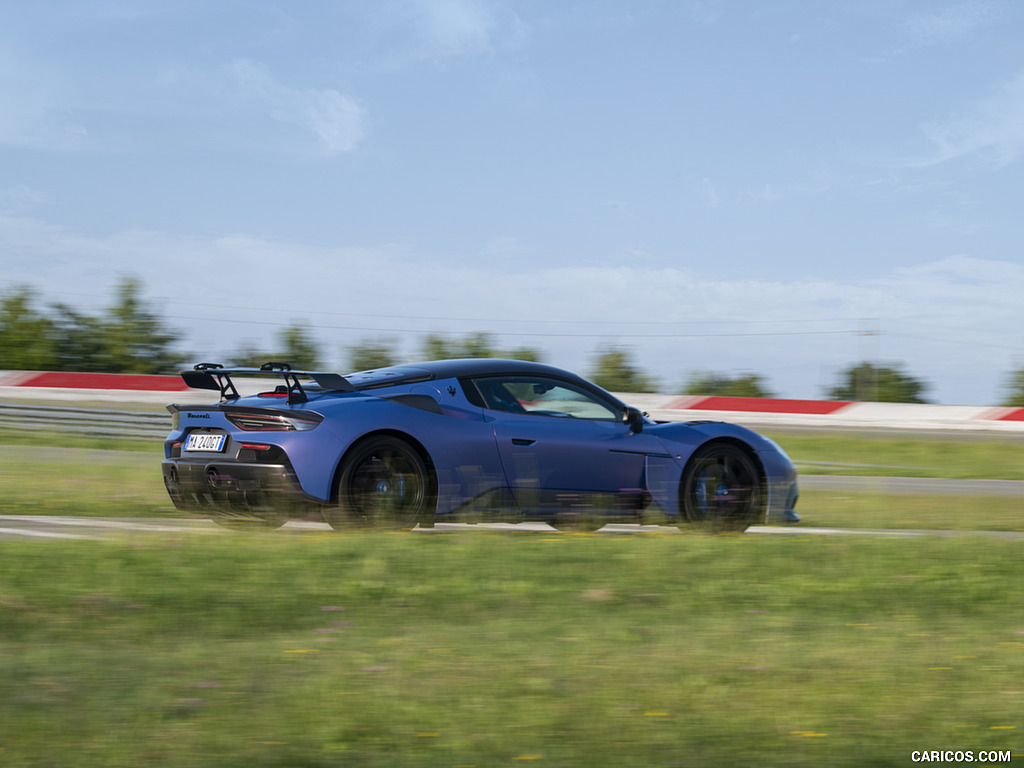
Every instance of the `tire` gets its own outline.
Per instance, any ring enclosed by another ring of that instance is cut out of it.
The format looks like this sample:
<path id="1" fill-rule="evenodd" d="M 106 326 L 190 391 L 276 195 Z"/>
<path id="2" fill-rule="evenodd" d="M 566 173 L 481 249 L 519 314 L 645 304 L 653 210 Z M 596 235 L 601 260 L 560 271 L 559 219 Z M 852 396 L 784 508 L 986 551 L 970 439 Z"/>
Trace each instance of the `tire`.
<path id="1" fill-rule="evenodd" d="M 759 518 L 762 512 L 763 486 L 762 474 L 755 460 L 748 452 L 733 444 L 720 442 L 703 446 L 695 452 L 684 471 L 680 489 L 681 527 L 695 528 L 709 532 L 742 532 Z"/>
<path id="2" fill-rule="evenodd" d="M 368 437 L 351 448 L 344 458 L 335 485 L 334 495 L 335 507 L 327 511 L 328 522 L 335 528 L 356 526 L 395 529 L 413 529 L 417 524 L 432 525 L 436 502 L 436 493 L 432 475 L 420 453 L 409 443 L 397 437 L 382 435 Z"/>

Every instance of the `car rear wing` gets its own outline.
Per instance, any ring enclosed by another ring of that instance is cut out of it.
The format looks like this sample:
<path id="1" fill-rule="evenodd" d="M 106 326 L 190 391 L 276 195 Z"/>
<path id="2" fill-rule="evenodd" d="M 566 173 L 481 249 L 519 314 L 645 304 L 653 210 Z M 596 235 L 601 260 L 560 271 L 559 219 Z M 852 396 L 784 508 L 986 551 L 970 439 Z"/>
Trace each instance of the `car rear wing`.
<path id="1" fill-rule="evenodd" d="M 284 379 L 288 404 L 305 403 L 308 399 L 300 378 L 311 378 L 322 390 L 342 392 L 353 392 L 357 390 L 349 381 L 339 374 L 298 370 L 293 370 L 288 363 L 268 362 L 258 368 L 248 367 L 228 368 L 216 363 L 202 363 L 195 365 L 193 369 L 179 372 L 183 380 L 190 388 L 219 391 L 222 400 L 230 400 L 239 399 L 240 395 L 232 380 L 232 376 L 276 376 Z"/>

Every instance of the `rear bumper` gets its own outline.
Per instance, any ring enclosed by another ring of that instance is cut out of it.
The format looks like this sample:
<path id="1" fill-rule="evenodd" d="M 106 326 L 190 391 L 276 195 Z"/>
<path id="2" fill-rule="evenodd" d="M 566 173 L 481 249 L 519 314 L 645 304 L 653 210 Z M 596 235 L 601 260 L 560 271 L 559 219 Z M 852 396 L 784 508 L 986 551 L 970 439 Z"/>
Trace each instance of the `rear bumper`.
<path id="1" fill-rule="evenodd" d="M 162 462 L 162 472 L 165 486 L 174 506 L 180 510 L 234 513 L 274 512 L 289 515 L 313 506 L 313 501 L 303 493 L 290 464 L 245 463 L 234 461 L 167 459 Z"/>

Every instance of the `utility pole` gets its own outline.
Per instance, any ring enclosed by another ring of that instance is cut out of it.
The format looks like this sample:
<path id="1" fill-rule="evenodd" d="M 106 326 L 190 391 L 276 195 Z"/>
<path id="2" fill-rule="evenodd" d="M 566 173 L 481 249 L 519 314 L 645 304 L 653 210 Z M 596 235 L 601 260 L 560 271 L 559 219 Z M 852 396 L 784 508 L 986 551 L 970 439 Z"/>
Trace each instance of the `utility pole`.
<path id="1" fill-rule="evenodd" d="M 874 401 L 878 399 L 879 338 L 882 333 L 880 329 L 880 320 L 876 318 L 872 321 L 862 319 L 861 324 L 862 330 L 858 331 L 861 363 L 856 370 L 855 392 L 857 402 Z"/>

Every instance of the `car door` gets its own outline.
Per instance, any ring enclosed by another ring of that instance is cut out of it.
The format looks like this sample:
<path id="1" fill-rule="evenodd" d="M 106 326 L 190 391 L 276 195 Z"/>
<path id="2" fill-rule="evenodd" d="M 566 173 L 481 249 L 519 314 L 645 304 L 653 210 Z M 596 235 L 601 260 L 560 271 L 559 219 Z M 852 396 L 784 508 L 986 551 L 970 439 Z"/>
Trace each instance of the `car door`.
<path id="1" fill-rule="evenodd" d="M 518 506 L 525 512 L 552 512 L 568 508 L 596 506 L 615 509 L 635 506 L 642 492 L 643 473 L 646 454 L 664 451 L 657 439 L 642 432 L 636 433 L 624 422 L 621 407 L 601 394 L 572 382 L 541 376 L 501 376 L 476 379 L 475 383 L 493 424 L 499 454 Z"/>

